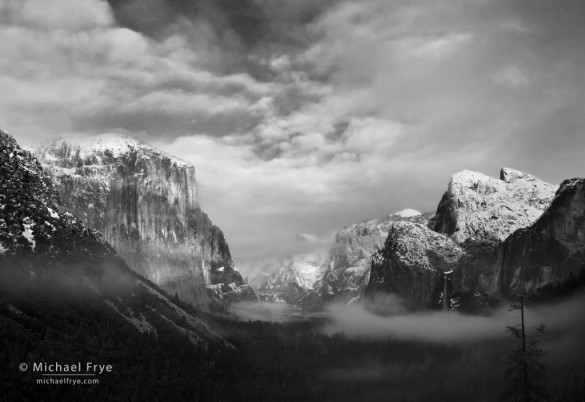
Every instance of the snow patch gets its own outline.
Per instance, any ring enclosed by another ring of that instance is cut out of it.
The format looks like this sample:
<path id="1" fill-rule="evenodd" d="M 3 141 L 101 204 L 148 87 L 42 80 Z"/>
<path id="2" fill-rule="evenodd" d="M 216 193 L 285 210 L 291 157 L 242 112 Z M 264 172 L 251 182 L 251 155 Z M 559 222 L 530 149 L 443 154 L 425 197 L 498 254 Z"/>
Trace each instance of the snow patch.
<path id="1" fill-rule="evenodd" d="M 126 307 L 129 312 L 129 316 L 127 316 L 120 311 L 114 303 L 108 300 L 105 300 L 105 303 L 109 306 L 122 317 L 128 322 L 132 324 L 140 333 L 153 333 L 157 337 L 158 335 L 155 328 L 151 324 L 147 322 L 143 314 L 140 314 L 140 319 L 134 316 L 134 314 L 130 307 Z"/>
<path id="2" fill-rule="evenodd" d="M 403 209 L 394 213 L 395 214 L 392 215 L 397 216 L 404 218 L 408 218 L 422 215 L 422 213 L 416 210 L 406 208 L 408 209 Z"/>
<path id="3" fill-rule="evenodd" d="M 34 252 L 36 245 L 36 241 L 35 241 L 32 229 L 34 227 L 35 223 L 28 217 L 23 220 L 23 222 L 24 230 L 22 234 L 23 237 L 30 243 L 32 251 L 33 250 Z"/>
<path id="4" fill-rule="evenodd" d="M 56 229 L 55 226 L 50 223 L 51 222 L 45 221 L 45 225 L 49 226 L 53 232 L 57 230 Z"/>
<path id="5" fill-rule="evenodd" d="M 161 318 L 165 321 L 170 324 L 177 330 L 181 333 L 188 336 L 189 340 L 195 345 L 203 343 L 203 339 L 197 334 L 195 332 L 179 326 L 174 322 L 167 317 L 163 315 L 162 315 L 150 306 L 145 306 L 153 312 L 160 315 Z"/>
<path id="6" fill-rule="evenodd" d="M 57 177 L 64 176 L 71 176 L 79 178 L 81 177 L 80 175 L 76 175 L 77 168 L 66 168 L 59 166 L 55 164 L 56 165 L 51 165 L 49 166 L 51 170 L 53 175 Z M 48 165 L 44 165 L 45 168 Z M 44 158 L 47 159 L 49 158 Z M 55 159 L 57 158 L 52 158 Z"/>
<path id="7" fill-rule="evenodd" d="M 137 318 L 131 308 L 127 307 L 129 314 L 129 321 L 142 333 L 153 333 L 157 338 L 158 336 L 156 329 L 147 321 L 142 313 L 140 314 L 140 318 Z"/>
<path id="8" fill-rule="evenodd" d="M 179 166 L 192 166 L 191 164 L 176 157 L 158 150 L 157 149 L 134 138 L 118 134 L 103 134 L 98 136 L 86 137 L 68 137 L 57 140 L 51 147 L 58 148 L 65 144 L 72 148 L 72 155 L 75 155 L 79 150 L 79 157 L 84 159 L 90 156 L 95 156 L 96 152 L 102 154 L 106 152 L 110 153 L 115 159 L 134 150 L 140 150 L 152 153 L 163 155 Z M 42 152 L 47 149 L 44 147 L 41 151 L 45 156 L 49 152 Z M 148 158 L 148 155 L 144 155 L 143 158 Z"/>
<path id="9" fill-rule="evenodd" d="M 7 304 L 7 306 L 8 310 L 18 315 L 24 315 L 24 313 L 12 305 L 11 304 Z"/>
<path id="10" fill-rule="evenodd" d="M 101 293 L 93 283 L 89 277 L 85 276 L 83 277 L 82 278 L 83 284 L 87 286 L 96 293 L 100 294 Z"/>

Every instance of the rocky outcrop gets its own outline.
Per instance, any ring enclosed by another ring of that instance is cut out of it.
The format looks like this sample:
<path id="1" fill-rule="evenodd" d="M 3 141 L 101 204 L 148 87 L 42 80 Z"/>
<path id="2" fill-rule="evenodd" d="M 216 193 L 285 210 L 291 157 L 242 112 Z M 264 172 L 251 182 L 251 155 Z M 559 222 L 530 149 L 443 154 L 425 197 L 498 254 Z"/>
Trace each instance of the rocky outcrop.
<path id="1" fill-rule="evenodd" d="M 508 168 L 502 168 L 499 179 L 491 178 L 480 173 L 465 171 L 455 174 L 450 180 L 448 190 L 440 201 L 436 214 L 429 222 L 428 227 L 441 237 L 430 237 L 443 246 L 441 253 L 436 251 L 437 245 L 427 242 L 429 235 L 402 225 L 394 225 L 382 251 L 376 255 L 372 263 L 372 272 L 367 289 L 369 295 L 376 291 L 396 293 L 413 309 L 436 305 L 437 272 L 452 271 L 449 278 L 449 306 L 477 312 L 494 304 L 494 297 L 500 297 L 513 282 L 532 284 L 535 279 L 528 276 L 515 280 L 520 274 L 510 274 L 510 265 L 519 265 L 510 255 L 519 252 L 526 240 L 519 234 L 524 232 L 521 228 L 528 227 L 548 215 L 545 211 L 553 199 L 556 187 L 527 174 Z M 455 259 L 444 258 L 445 250 L 451 250 L 459 257 Z M 544 257 L 531 249 L 523 252 L 540 258 Z M 439 255 L 438 259 L 426 261 L 422 256 Z M 547 280 L 542 280 L 535 288 L 544 284 Z M 554 255 L 549 246 L 547 255 Z"/>
<path id="2" fill-rule="evenodd" d="M 137 337 L 143 334 L 156 338 L 163 337 L 181 341 L 187 338 L 194 343 L 206 345 L 212 343 L 232 347 L 203 320 L 174 302 L 164 291 L 131 270 L 99 232 L 89 227 L 74 215 L 61 209 L 59 205 L 58 192 L 34 155 L 20 148 L 10 135 L 0 129 L 0 301 L 0 311 L 17 311 L 8 318 L 17 325 L 29 326 L 31 319 L 35 327 L 50 327 L 56 317 L 70 323 L 79 322 L 79 317 L 71 315 L 81 311 L 88 321 L 91 317 L 100 317 L 119 326 L 129 326 Z M 81 334 L 85 329 L 82 323 L 76 330 Z M 76 338 L 67 333 L 66 343 Z M 33 311 L 31 317 L 22 311 Z M 126 338 L 123 342 L 133 342 Z M 40 304 L 42 308 L 34 308 Z"/>
<path id="3" fill-rule="evenodd" d="M 363 293 L 368 283 L 371 266 L 371 259 L 374 253 L 383 247 L 389 231 L 395 222 L 404 221 L 426 224 L 430 216 L 411 209 L 406 209 L 380 218 L 346 226 L 338 230 L 335 237 L 335 243 L 331 249 L 329 260 L 322 278 L 313 289 L 297 300 L 296 305 L 305 310 L 320 310 L 328 303 L 334 301 L 347 302 L 358 299 Z"/>
<path id="4" fill-rule="evenodd" d="M 262 279 L 256 290 L 259 298 L 263 301 L 269 302 L 293 304 L 301 297 L 309 292 L 314 290 L 316 284 L 320 282 L 328 265 L 329 259 L 329 250 L 323 250 L 311 253 L 295 255 L 288 258 L 282 258 L 271 262 L 272 267 L 279 267 L 269 275 Z"/>
<path id="5" fill-rule="evenodd" d="M 194 166 L 129 137 L 114 135 L 103 135 L 98 137 L 61 139 L 39 149 L 38 155 L 47 172 L 52 176 L 58 188 L 61 206 L 77 215 L 90 227 L 99 231 L 134 271 L 144 276 L 171 293 L 196 306 L 206 306 L 211 298 L 216 308 L 223 303 L 216 288 L 207 289 L 207 285 L 223 284 L 232 287 L 244 287 L 242 295 L 252 295 L 234 266 L 224 234 L 211 221 L 198 205 Z"/>
<path id="6" fill-rule="evenodd" d="M 463 171 L 455 174 L 450 180 L 448 189 L 441 199 L 434 218 L 430 220 L 429 227 L 437 232 L 446 234 L 459 244 L 463 243 L 468 240 L 492 240 L 503 241 L 512 233 L 518 229 L 530 226 L 538 219 L 551 202 L 557 187 L 542 181 L 530 175 L 508 168 L 502 168 L 499 180 L 480 173 L 469 171 Z"/>
<path id="7" fill-rule="evenodd" d="M 562 183 L 551 204 L 541 217 L 531 226 L 517 231 L 504 241 L 502 265 L 499 277 L 502 294 L 508 296 L 518 293 L 534 293 L 548 285 L 560 284 L 578 276 L 585 270 L 585 179 L 569 179 Z"/>
<path id="8" fill-rule="evenodd" d="M 466 264 L 455 276 L 455 285 L 468 292 L 485 296 L 499 296 L 500 291 L 499 276 L 501 269 L 502 242 L 515 231 L 533 224 L 542 214 L 552 200 L 557 187 L 528 174 L 509 168 L 502 168 L 499 179 L 492 178 L 477 172 L 463 171 L 455 174 L 450 180 L 448 190 L 443 196 L 439 204 L 434 218 L 429 223 L 430 228 L 449 237 L 465 249 L 467 253 Z"/>
<path id="9" fill-rule="evenodd" d="M 433 231 L 423 225 L 411 222 L 395 222 L 391 227 L 383 249 L 375 253 L 372 259 L 372 266 L 370 278 L 365 291 L 366 300 L 374 300 L 379 293 L 385 294 L 390 293 L 395 294 L 404 302 L 406 307 L 413 309 L 428 308 L 438 304 L 441 300 L 443 288 L 443 273 L 460 270 L 466 255 L 466 251 L 448 237 Z"/>

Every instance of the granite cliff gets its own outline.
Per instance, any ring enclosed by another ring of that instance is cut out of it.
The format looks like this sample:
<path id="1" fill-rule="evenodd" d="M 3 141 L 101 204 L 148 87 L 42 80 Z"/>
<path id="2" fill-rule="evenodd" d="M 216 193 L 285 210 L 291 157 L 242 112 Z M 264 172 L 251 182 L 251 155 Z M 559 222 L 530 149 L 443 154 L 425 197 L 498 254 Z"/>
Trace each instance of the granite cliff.
<path id="1" fill-rule="evenodd" d="M 502 168 L 499 179 L 492 178 L 481 173 L 469 171 L 463 171 L 455 174 L 450 179 L 447 192 L 443 196 L 439 204 L 434 218 L 430 220 L 429 227 L 433 230 L 447 235 L 453 239 L 456 243 L 461 244 L 466 241 L 489 240 L 504 241 L 515 230 L 529 226 L 535 222 L 551 202 L 557 187 L 542 181 L 530 175 L 508 168 Z"/>
<path id="2" fill-rule="evenodd" d="M 426 226 L 411 222 L 395 222 L 391 227 L 383 249 L 375 253 L 372 258 L 372 268 L 369 281 L 365 290 L 366 299 L 373 300 L 380 293 L 394 293 L 405 303 L 405 307 L 412 309 L 418 309 L 431 307 L 441 301 L 443 286 L 443 274 L 461 268 L 466 251 L 449 238 L 431 230 Z"/>
<path id="3" fill-rule="evenodd" d="M 234 299 L 256 299 L 252 289 L 244 284 L 241 276 L 234 266 L 227 243 L 221 230 L 214 225 L 198 204 L 194 166 L 132 138 L 116 135 L 102 135 L 97 137 L 61 139 L 40 148 L 37 154 L 46 171 L 52 176 L 58 190 L 62 207 L 78 216 L 85 224 L 101 233 L 133 270 L 149 279 L 170 293 L 195 306 L 208 306 L 211 300 L 211 308 L 220 309 Z"/>
<path id="4" fill-rule="evenodd" d="M 503 168 L 498 179 L 491 178 L 480 173 L 465 171 L 455 174 L 450 180 L 448 190 L 441 199 L 435 215 L 429 222 L 427 231 L 420 227 L 412 227 L 405 223 L 393 225 L 383 249 L 374 255 L 369 283 L 365 294 L 371 299 L 376 292 L 394 293 L 401 297 L 410 308 L 417 309 L 436 306 L 441 298 L 445 279 L 439 273 L 448 271 L 448 306 L 474 311 L 483 310 L 494 304 L 496 298 L 505 298 L 519 292 L 534 294 L 548 286 L 554 286 L 573 280 L 584 272 L 583 253 L 585 246 L 583 226 L 585 219 L 584 179 L 565 180 L 559 189 L 532 176 L 512 169 Z"/>
<path id="5" fill-rule="evenodd" d="M 465 171 L 457 173 L 451 177 L 447 192 L 443 195 L 434 218 L 429 223 L 430 228 L 449 237 L 466 250 L 468 257 L 465 265 L 453 274 L 453 286 L 463 292 L 479 295 L 499 297 L 501 292 L 499 280 L 503 242 L 516 230 L 527 227 L 536 222 L 550 204 L 558 187 L 545 182 L 531 175 L 509 168 L 501 168 L 499 180 L 477 172 Z"/>
<path id="6" fill-rule="evenodd" d="M 61 209 L 58 192 L 34 155 L 22 149 L 10 135 L 0 129 L 0 319 L 29 330 L 51 331 L 58 335 L 60 319 L 79 334 L 83 334 L 89 317 L 101 317 L 99 324 L 134 329 L 128 332 L 137 341 L 142 341 L 141 335 L 180 341 L 187 339 L 198 345 L 218 344 L 227 347 L 232 347 L 201 318 L 177 304 L 163 290 L 130 269 L 98 231 L 89 227 L 74 215 Z M 68 333 L 61 339 L 72 341 L 75 333 Z"/>
<path id="7" fill-rule="evenodd" d="M 406 221 L 424 223 L 428 221 L 429 215 L 410 209 L 406 209 L 380 218 L 345 226 L 336 232 L 335 243 L 330 252 L 330 261 L 318 289 L 318 305 L 333 301 L 349 302 L 350 300 L 359 298 L 368 284 L 371 266 L 371 259 L 374 253 L 383 247 L 389 232 L 395 222 Z M 312 295 L 309 295 L 300 301 L 310 308 Z"/>
<path id="8" fill-rule="evenodd" d="M 499 279 L 502 293 L 508 297 L 516 293 L 533 293 L 547 286 L 563 283 L 582 275 L 585 270 L 585 179 L 566 179 L 560 186 L 551 204 L 540 218 L 532 225 L 526 228 L 520 229 L 507 238 L 503 245 L 503 256 Z"/>

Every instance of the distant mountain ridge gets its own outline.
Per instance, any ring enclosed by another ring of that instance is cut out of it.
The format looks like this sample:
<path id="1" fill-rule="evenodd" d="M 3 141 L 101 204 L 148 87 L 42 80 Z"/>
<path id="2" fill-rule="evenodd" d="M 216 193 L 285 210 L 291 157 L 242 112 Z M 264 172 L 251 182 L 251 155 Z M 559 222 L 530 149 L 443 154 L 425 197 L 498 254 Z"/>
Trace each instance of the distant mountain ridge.
<path id="1" fill-rule="evenodd" d="M 214 225 L 198 204 L 195 168 L 190 164 L 130 137 L 117 135 L 102 135 L 88 138 L 63 138 L 42 147 L 37 151 L 40 161 L 56 183 L 62 206 L 79 216 L 87 225 L 100 231 L 132 269 L 148 278 L 171 293 L 196 306 L 209 306 L 221 310 L 234 300 L 256 300 L 253 290 L 245 284 L 235 267 L 222 231 Z"/>
<path id="2" fill-rule="evenodd" d="M 408 209 L 376 219 L 346 226 L 338 230 L 328 257 L 321 253 L 320 263 L 304 264 L 322 277 L 311 286 L 302 287 L 297 284 L 298 271 L 304 265 L 287 262 L 274 272 L 257 288 L 263 299 L 288 303 L 306 311 L 320 311 L 330 302 L 374 301 L 377 294 L 395 293 L 410 309 L 441 308 L 445 296 L 447 306 L 471 312 L 487 311 L 499 301 L 519 292 L 537 293 L 542 289 L 557 286 L 582 276 L 585 271 L 585 233 L 582 226 L 585 219 L 585 179 L 566 180 L 560 187 L 545 182 L 529 174 L 510 168 L 502 168 L 498 179 L 480 173 L 464 170 L 452 176 L 435 214 L 424 214 Z M 304 261 L 300 254 L 296 260 Z M 444 295 L 445 285 L 448 293 Z"/>
<path id="3" fill-rule="evenodd" d="M 336 231 L 334 243 L 329 249 L 324 249 L 311 253 L 300 254 L 285 258 L 265 262 L 264 265 L 272 266 L 271 273 L 255 287 L 262 300 L 292 304 L 299 309 L 310 311 L 318 311 L 323 309 L 328 302 L 335 301 L 347 302 L 361 296 L 368 283 L 371 259 L 374 252 L 383 247 L 384 242 L 393 223 L 404 220 L 409 221 L 427 223 L 431 214 L 423 214 L 413 209 L 404 209 L 383 217 L 345 226 Z M 311 278 L 314 282 L 302 280 L 303 277 Z"/>
<path id="4" fill-rule="evenodd" d="M 321 280 L 326 269 L 329 258 L 329 250 L 323 249 L 312 253 L 298 254 L 288 257 L 276 259 L 266 262 L 267 269 L 273 269 L 273 272 L 261 280 L 256 289 L 260 300 L 268 302 L 285 303 L 293 305 L 298 298 L 313 290 L 315 285 Z"/>

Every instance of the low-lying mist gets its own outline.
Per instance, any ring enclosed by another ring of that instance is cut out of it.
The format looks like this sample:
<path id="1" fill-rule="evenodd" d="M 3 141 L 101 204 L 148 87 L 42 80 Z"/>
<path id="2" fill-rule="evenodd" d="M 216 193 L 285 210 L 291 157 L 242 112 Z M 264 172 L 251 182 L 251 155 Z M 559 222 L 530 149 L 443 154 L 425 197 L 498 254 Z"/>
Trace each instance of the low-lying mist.
<path id="1" fill-rule="evenodd" d="M 340 333 L 356 338 L 384 338 L 438 342 L 451 342 L 472 341 L 504 335 L 504 326 L 513 322 L 512 315 L 503 310 L 498 311 L 491 317 L 477 316 L 468 316 L 455 312 L 433 312 L 402 314 L 382 317 L 371 312 L 361 305 L 354 304 L 350 306 L 335 304 L 327 307 L 331 317 L 331 322 L 325 327 L 324 331 L 329 334 Z"/>
<path id="2" fill-rule="evenodd" d="M 63 297 L 92 298 L 100 294 L 104 296 L 129 295 L 137 286 L 137 275 L 130 271 L 121 261 L 116 259 L 89 260 L 80 262 L 62 263 L 51 261 L 45 263 L 29 258 L 13 258 L 9 260 L 0 261 L 0 292 L 27 294 L 45 297 L 58 295 Z"/>
<path id="3" fill-rule="evenodd" d="M 251 302 L 243 301 L 231 305 L 228 312 L 243 321 L 256 321 L 279 322 L 287 322 L 290 318 L 291 308 L 289 305 L 280 303 L 258 302 Z"/>
<path id="4" fill-rule="evenodd" d="M 463 314 L 452 311 L 444 311 L 408 312 L 399 298 L 394 295 L 387 295 L 376 298 L 373 302 L 366 304 L 354 303 L 350 304 L 332 303 L 327 306 L 325 317 L 319 314 L 319 318 L 325 318 L 325 324 L 320 331 L 328 335 L 342 334 L 350 338 L 358 340 L 386 339 L 440 343 L 453 343 L 472 342 L 506 337 L 506 326 L 519 324 L 519 311 L 510 311 L 509 302 L 492 313 L 484 316 Z M 585 332 L 585 321 L 582 317 L 582 313 L 585 309 L 585 294 L 581 293 L 569 300 L 553 304 L 527 304 L 525 314 L 527 325 L 546 325 L 548 334 L 543 337 L 556 340 L 574 338 L 578 333 Z M 292 320 L 298 320 L 301 315 L 297 314 L 288 305 L 276 303 L 264 303 L 242 302 L 231 305 L 230 312 L 239 319 L 245 321 L 262 321 L 283 323 Z M 303 316 L 310 320 L 312 315 Z"/>
<path id="5" fill-rule="evenodd" d="M 390 314 L 382 316 L 374 312 L 380 310 L 379 305 L 373 308 L 362 304 L 332 304 L 326 307 L 331 319 L 323 330 L 329 334 L 342 333 L 350 337 L 367 339 L 382 338 L 431 342 L 456 343 L 508 336 L 506 332 L 506 326 L 519 324 L 519 311 L 511 311 L 508 303 L 487 316 L 467 315 L 452 311 L 446 312 L 441 311 L 412 313 L 406 313 L 399 299 L 385 297 L 382 302 Z M 585 306 L 585 295 L 581 294 L 571 300 L 549 305 L 527 305 L 525 311 L 526 325 L 544 324 L 552 334 L 569 334 L 572 330 L 585 328 L 585 323 L 582 316 Z"/>

